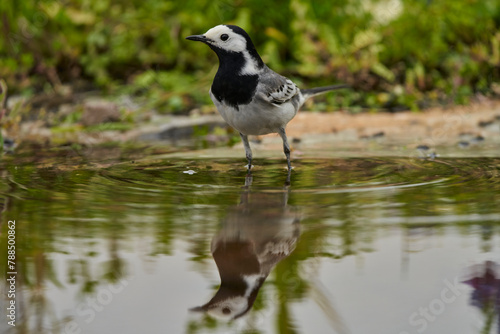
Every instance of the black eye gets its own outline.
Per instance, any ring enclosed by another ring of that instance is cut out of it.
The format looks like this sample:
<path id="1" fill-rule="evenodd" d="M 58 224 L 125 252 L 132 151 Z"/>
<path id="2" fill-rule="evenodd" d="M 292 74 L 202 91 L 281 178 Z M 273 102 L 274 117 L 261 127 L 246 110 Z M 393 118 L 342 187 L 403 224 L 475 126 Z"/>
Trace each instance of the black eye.
<path id="1" fill-rule="evenodd" d="M 225 306 L 222 310 L 223 314 L 230 314 L 231 312 L 230 308 L 226 307 Z M 221 38 L 222 40 L 222 35 Z"/>
<path id="2" fill-rule="evenodd" d="M 230 37 L 226 34 L 222 34 L 220 37 L 220 39 L 223 41 L 225 41 Z"/>

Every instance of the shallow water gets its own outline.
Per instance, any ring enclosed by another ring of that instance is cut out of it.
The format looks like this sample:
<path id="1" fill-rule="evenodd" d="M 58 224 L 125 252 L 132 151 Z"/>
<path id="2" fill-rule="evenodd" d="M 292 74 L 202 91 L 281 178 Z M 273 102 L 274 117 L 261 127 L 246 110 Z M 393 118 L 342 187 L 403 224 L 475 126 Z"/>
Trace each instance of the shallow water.
<path id="1" fill-rule="evenodd" d="M 157 158 L 103 165 L 49 162 L 18 163 L 7 159 L 0 168 L 2 203 L 1 267 L 6 274 L 8 221 L 16 221 L 16 328 L 0 321 L 0 331 L 26 333 L 465 333 L 500 333 L 500 158 L 490 158 L 421 160 L 400 158 L 306 159 L 295 161 L 290 185 L 286 185 L 286 173 L 283 160 L 259 160 L 251 178 L 246 176 L 241 159 L 214 159 L 186 160 Z M 2 292 L 2 311 L 8 304 L 6 285 Z"/>

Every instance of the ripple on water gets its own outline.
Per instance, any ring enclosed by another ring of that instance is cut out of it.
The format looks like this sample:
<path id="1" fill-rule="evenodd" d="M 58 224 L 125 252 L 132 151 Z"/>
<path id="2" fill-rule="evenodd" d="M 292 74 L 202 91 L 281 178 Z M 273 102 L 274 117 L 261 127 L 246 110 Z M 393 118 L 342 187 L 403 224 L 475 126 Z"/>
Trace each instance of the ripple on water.
<path id="1" fill-rule="evenodd" d="M 80 166 L 72 168 L 20 166 L 4 166 L 0 187 L 2 218 L 17 220 L 17 261 L 23 265 L 20 297 L 25 308 L 37 316 L 37 322 L 61 328 L 74 321 L 83 332 L 93 333 L 106 332 L 134 333 L 141 332 L 285 332 L 292 329 L 301 333 L 349 332 L 354 333 L 417 333 L 425 323 L 431 333 L 458 333 L 464 328 L 471 328 L 471 333 L 487 332 L 491 314 L 498 315 L 500 308 L 489 291 L 499 291 L 492 271 L 499 260 L 500 222 L 500 159 L 440 159 L 367 158 L 363 159 L 308 159 L 295 161 L 290 186 L 285 184 L 287 175 L 284 160 L 257 160 L 251 178 L 246 176 L 243 159 L 155 160 L 147 159 L 100 168 Z M 457 284 L 460 295 L 443 294 L 454 303 L 442 302 L 441 297 L 448 284 Z M 85 300 L 102 301 L 92 321 L 87 321 L 92 308 Z M 189 308 L 217 318 L 191 318 Z M 27 333 L 40 333 L 39 328 L 28 321 L 25 328 Z M 418 312 L 424 307 L 432 312 L 433 322 Z M 242 317 L 227 323 L 220 320 L 234 318 L 235 313 Z M 121 290 L 112 285 L 125 282 Z"/>

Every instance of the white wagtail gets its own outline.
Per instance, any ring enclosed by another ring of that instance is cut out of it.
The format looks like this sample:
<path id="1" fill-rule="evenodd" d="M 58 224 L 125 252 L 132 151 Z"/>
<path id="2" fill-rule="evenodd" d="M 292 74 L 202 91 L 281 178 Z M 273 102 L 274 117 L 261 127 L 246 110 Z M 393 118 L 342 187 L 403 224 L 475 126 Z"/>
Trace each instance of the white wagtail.
<path id="1" fill-rule="evenodd" d="M 276 73 L 266 66 L 256 50 L 249 36 L 242 28 L 232 25 L 219 25 L 207 31 L 204 35 L 193 35 L 185 38 L 195 41 L 200 41 L 208 45 L 217 55 L 219 59 L 219 67 L 210 90 L 210 96 L 216 107 L 226 122 L 240 133 L 245 149 L 249 171 L 252 165 L 252 153 L 248 139 L 248 135 L 262 135 L 272 133 L 277 133 L 281 136 L 289 170 L 291 170 L 290 149 L 285 130 L 286 125 L 290 122 L 307 99 L 313 96 L 329 91 L 347 87 L 347 85 L 335 85 L 301 90 L 289 79 Z"/>

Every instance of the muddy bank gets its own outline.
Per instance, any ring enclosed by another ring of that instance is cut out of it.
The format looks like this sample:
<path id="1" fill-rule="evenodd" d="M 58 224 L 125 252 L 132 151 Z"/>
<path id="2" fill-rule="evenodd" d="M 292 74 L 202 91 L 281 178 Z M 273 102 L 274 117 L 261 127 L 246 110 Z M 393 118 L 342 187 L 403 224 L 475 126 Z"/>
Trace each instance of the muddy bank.
<path id="1" fill-rule="evenodd" d="M 500 156 L 500 102 L 489 101 L 465 106 L 457 106 L 449 108 L 436 108 L 420 112 L 384 113 L 386 112 L 352 114 L 340 111 L 331 113 L 301 112 L 288 124 L 287 131 L 292 147 L 292 154 L 295 158 L 306 157 L 391 156 L 409 156 L 422 157 L 445 156 Z M 256 156 L 281 158 L 282 141 L 278 135 L 272 134 L 252 138 L 252 146 Z M 242 156 L 243 145 L 239 143 L 231 148 L 217 148 L 192 152 L 177 153 L 176 156 L 218 156 L 237 157 Z"/>
<path id="2" fill-rule="evenodd" d="M 409 112 L 389 113 L 385 112 L 353 114 L 343 111 L 325 113 L 313 112 L 301 112 L 289 123 L 287 130 L 295 157 L 306 156 L 349 155 L 412 155 L 417 151 L 424 156 L 434 153 L 458 156 L 471 155 L 498 156 L 500 145 L 500 101 L 484 101 L 466 106 L 456 106 L 448 108 L 435 108 L 420 112 Z M 62 105 L 54 112 L 39 110 L 36 119 L 11 119 L 4 132 L 10 146 L 15 142 L 17 146 L 24 143 L 34 143 L 43 147 L 65 146 L 77 144 L 87 147 L 109 143 L 135 143 L 139 145 L 176 147 L 183 147 L 183 154 L 204 155 L 241 156 L 242 144 L 238 143 L 230 148 L 230 141 L 240 136 L 227 126 L 218 113 L 195 110 L 188 116 L 162 115 L 150 110 L 144 110 L 125 99 L 112 102 L 100 99 L 90 99 L 76 105 Z M 275 134 L 251 138 L 255 152 L 265 157 L 270 150 L 270 156 L 281 157 L 275 150 L 281 150 L 281 139 Z M 200 145 L 192 145 L 193 140 L 202 141 L 204 150 L 185 153 L 186 150 L 199 149 Z M 75 122 L 67 121 L 74 116 Z"/>

